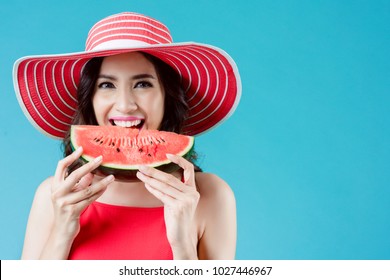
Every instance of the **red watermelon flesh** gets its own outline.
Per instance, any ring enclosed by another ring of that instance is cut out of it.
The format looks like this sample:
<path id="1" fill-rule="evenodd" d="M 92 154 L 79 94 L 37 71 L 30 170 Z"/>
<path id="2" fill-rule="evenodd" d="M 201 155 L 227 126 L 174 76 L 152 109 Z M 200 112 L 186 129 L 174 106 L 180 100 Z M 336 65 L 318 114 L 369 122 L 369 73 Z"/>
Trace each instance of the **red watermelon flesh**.
<path id="1" fill-rule="evenodd" d="M 172 166 L 177 166 L 167 159 L 166 154 L 174 154 L 186 157 L 190 156 L 194 143 L 194 137 L 169 132 L 154 130 L 141 130 L 133 128 L 127 128 L 116 126 L 75 125 L 71 127 L 71 134 L 70 136 L 72 148 L 76 149 L 81 146 L 83 147 L 82 159 L 88 162 L 101 155 L 103 156 L 103 161 L 99 170 L 104 174 L 111 174 L 125 178 L 133 179 L 140 165 L 146 165 L 159 168 L 164 171 L 173 171 Z"/>

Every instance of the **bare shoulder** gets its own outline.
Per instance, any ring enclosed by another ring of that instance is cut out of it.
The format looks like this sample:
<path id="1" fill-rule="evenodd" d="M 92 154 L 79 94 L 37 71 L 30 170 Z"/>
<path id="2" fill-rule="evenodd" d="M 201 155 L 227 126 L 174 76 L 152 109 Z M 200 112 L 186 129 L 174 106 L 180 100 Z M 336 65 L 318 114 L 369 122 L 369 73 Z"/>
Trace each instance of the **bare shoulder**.
<path id="1" fill-rule="evenodd" d="M 196 183 L 202 200 L 208 200 L 217 201 L 221 200 L 221 202 L 228 200 L 229 201 L 234 200 L 234 194 L 230 186 L 223 179 L 216 175 L 211 173 L 197 172 L 196 175 Z"/>
<path id="2" fill-rule="evenodd" d="M 53 181 L 53 177 L 50 177 L 46 179 L 37 187 L 31 209 L 30 214 L 29 220 L 34 220 L 43 217 L 48 218 L 50 217 L 52 213 L 51 190 L 51 186 Z"/>
<path id="3" fill-rule="evenodd" d="M 210 173 L 196 172 L 196 183 L 198 190 L 200 194 L 200 198 L 198 206 L 198 213 L 200 216 L 201 220 L 205 221 L 213 219 L 221 219 L 221 216 L 227 213 L 231 213 L 235 212 L 236 205 L 235 196 L 233 191 L 231 187 L 221 178 L 214 174 Z"/>
<path id="4" fill-rule="evenodd" d="M 38 187 L 36 190 L 35 196 L 34 200 L 41 200 L 41 199 L 50 201 L 51 195 L 51 186 L 53 181 L 53 177 L 49 177 L 43 181 Z"/>

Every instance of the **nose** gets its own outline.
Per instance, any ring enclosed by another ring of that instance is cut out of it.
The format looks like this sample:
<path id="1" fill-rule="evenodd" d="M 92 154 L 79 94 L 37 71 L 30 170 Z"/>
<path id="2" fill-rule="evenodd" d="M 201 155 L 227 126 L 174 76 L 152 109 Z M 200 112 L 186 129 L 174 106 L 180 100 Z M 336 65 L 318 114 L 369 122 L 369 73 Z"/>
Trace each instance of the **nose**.
<path id="1" fill-rule="evenodd" d="M 115 109 L 119 112 L 125 114 L 131 113 L 131 112 L 135 111 L 138 107 L 136 101 L 130 91 L 125 89 L 122 89 L 117 92 L 117 94 L 115 102 Z"/>

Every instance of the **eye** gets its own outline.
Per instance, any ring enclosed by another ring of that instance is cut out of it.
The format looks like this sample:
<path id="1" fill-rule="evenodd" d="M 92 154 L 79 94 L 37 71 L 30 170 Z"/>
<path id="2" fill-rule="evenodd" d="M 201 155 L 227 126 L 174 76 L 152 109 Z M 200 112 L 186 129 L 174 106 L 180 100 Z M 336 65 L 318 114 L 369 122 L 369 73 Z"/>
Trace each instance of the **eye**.
<path id="1" fill-rule="evenodd" d="M 151 83 L 147 81 L 139 81 L 141 82 L 137 82 L 134 87 L 135 88 L 148 88 L 153 86 L 152 83 Z"/>
<path id="2" fill-rule="evenodd" d="M 98 84 L 98 88 L 102 89 L 115 88 L 113 84 L 114 83 L 108 82 L 102 82 Z"/>

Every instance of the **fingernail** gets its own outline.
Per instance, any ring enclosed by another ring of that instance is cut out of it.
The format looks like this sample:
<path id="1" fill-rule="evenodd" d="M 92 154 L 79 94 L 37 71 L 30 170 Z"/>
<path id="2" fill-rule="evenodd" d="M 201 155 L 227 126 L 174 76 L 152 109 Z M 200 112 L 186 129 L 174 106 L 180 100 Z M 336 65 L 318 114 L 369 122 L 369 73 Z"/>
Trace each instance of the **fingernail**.
<path id="1" fill-rule="evenodd" d="M 81 152 L 83 150 L 82 146 L 80 146 L 74 151 L 77 152 Z"/>
<path id="2" fill-rule="evenodd" d="M 140 165 L 138 169 L 142 172 L 148 171 L 146 170 L 148 169 L 147 166 L 141 165 L 141 167 Z"/>
<path id="3" fill-rule="evenodd" d="M 102 160 L 102 156 L 98 156 L 98 157 L 94 159 L 94 163 L 100 163 Z"/>
<path id="4" fill-rule="evenodd" d="M 174 158 L 174 155 L 173 154 L 169 154 L 167 153 L 166 155 L 168 159 L 170 159 Z"/>
<path id="5" fill-rule="evenodd" d="M 114 181 L 115 179 L 116 178 L 112 175 L 110 175 L 105 178 L 106 183 L 110 183 Z"/>

